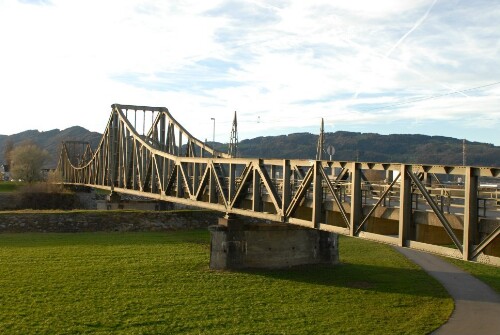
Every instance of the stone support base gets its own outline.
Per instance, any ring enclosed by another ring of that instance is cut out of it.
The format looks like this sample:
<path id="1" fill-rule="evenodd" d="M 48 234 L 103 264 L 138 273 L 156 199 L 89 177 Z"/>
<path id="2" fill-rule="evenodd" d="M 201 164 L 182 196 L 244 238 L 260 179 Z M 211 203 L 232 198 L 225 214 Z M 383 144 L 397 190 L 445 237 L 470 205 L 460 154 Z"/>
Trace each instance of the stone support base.
<path id="1" fill-rule="evenodd" d="M 234 219 L 219 219 L 219 225 L 209 227 L 211 238 L 211 245 L 210 268 L 218 270 L 252 268 L 284 268 L 301 265 L 312 264 L 337 264 L 339 259 L 338 250 L 338 234 L 284 224 L 276 223 L 269 224 L 263 223 L 244 224 Z"/>

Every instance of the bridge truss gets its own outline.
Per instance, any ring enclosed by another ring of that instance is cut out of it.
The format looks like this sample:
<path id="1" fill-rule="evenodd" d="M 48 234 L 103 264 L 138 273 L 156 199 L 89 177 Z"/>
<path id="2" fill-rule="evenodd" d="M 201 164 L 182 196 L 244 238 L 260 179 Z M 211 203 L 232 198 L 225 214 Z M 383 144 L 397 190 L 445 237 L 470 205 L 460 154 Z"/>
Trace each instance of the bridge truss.
<path id="1" fill-rule="evenodd" d="M 271 221 L 287 223 L 435 253 L 449 257 L 492 264 L 500 266 L 498 252 L 500 241 L 500 202 L 498 188 L 493 185 L 500 176 L 500 168 L 460 166 L 412 165 L 405 164 L 312 160 L 236 158 L 215 149 L 194 137 L 175 120 L 166 108 L 114 104 L 108 123 L 100 143 L 94 151 L 86 147 L 82 159 L 74 160 L 69 143 L 63 145 L 58 167 L 65 184 L 86 186 L 192 206 Z M 439 180 L 444 178 L 462 182 L 443 184 Z"/>

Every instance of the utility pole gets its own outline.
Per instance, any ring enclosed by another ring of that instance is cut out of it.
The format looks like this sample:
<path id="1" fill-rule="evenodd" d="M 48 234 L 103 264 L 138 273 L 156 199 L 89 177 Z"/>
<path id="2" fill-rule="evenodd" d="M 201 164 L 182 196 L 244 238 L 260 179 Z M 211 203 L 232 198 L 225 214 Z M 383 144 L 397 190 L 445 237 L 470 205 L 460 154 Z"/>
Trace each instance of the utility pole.
<path id="1" fill-rule="evenodd" d="M 212 121 L 213 119 L 213 140 L 212 144 L 214 147 L 215 143 L 215 118 L 211 118 Z"/>
<path id="2" fill-rule="evenodd" d="M 237 122 L 237 115 L 235 110 L 234 116 L 232 129 L 230 137 L 230 141 L 228 149 L 228 153 L 231 157 L 236 158 L 238 155 L 238 143 Z"/>
<path id="3" fill-rule="evenodd" d="M 464 166 L 466 166 L 466 141 L 467 140 L 463 139 L 462 151 L 463 165 Z"/>
<path id="4" fill-rule="evenodd" d="M 263 154 L 263 136 L 262 136 L 260 141 L 259 158 L 262 158 Z M 260 125 L 261 119 L 259 115 L 256 123 Z"/>
<path id="5" fill-rule="evenodd" d="M 324 143 L 324 120 L 322 117 L 321 121 L 320 134 L 318 140 L 317 147 L 316 160 L 321 160 L 323 159 Z"/>

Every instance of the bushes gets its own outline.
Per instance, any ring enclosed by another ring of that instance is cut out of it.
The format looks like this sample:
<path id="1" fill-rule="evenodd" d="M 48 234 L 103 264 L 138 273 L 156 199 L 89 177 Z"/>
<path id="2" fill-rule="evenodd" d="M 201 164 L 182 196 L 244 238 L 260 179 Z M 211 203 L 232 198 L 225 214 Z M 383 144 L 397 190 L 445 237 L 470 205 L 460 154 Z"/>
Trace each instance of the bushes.
<path id="1" fill-rule="evenodd" d="M 64 190 L 61 186 L 47 183 L 38 183 L 25 186 L 20 189 L 18 193 L 18 203 L 16 207 L 23 209 L 64 209 L 62 210 L 77 208 L 79 204 L 79 200 L 75 193 Z"/>

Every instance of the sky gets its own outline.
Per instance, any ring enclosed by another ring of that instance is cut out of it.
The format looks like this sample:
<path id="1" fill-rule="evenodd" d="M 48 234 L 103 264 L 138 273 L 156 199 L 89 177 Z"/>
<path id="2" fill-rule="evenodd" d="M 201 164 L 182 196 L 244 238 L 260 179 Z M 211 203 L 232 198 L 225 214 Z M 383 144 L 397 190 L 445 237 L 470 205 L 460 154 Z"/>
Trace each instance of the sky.
<path id="1" fill-rule="evenodd" d="M 45 131 L 78 125 L 93 131 L 104 132 L 113 103 L 167 107 L 173 116 L 198 139 L 211 139 L 215 120 L 215 136 L 217 142 L 229 142 L 233 116 L 237 110 L 239 139 L 299 132 L 319 133 L 321 118 L 325 118 L 325 132 L 348 131 L 388 134 L 420 134 L 446 136 L 500 145 L 500 1 L 456 0 L 301 1 L 258 0 L 236 1 L 222 0 L 142 1 L 120 0 L 0 0 L 0 134 L 8 135 L 31 129 Z"/>

